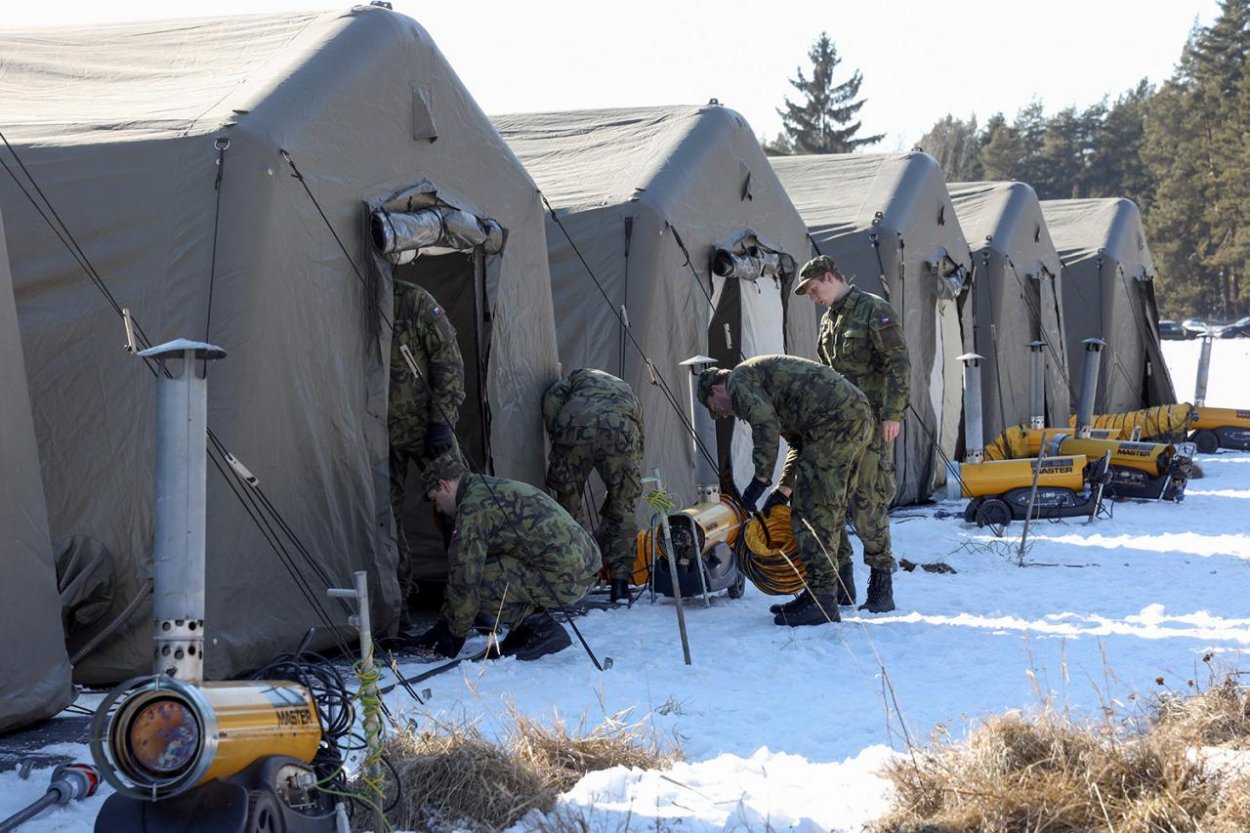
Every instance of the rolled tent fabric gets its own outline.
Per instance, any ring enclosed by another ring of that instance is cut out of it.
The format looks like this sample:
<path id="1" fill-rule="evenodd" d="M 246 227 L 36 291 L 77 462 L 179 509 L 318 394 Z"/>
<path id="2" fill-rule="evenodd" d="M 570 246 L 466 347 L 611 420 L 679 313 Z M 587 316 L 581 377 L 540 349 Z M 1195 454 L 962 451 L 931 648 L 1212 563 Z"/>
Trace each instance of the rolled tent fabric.
<path id="1" fill-rule="evenodd" d="M 888 299 L 901 321 L 911 360 L 910 412 L 895 447 L 897 488 L 895 502 L 901 505 L 925 500 L 945 478 L 944 460 L 954 459 L 960 425 L 962 369 L 956 358 L 963 352 L 963 332 L 967 327 L 960 309 L 972 263 L 968 247 L 938 163 L 925 153 L 899 154 L 837 154 L 772 158 L 771 164 L 798 209 L 819 252 L 833 258 L 844 275 L 857 287 Z"/>
<path id="2" fill-rule="evenodd" d="M 973 257 L 972 306 L 972 329 L 965 334 L 965 348 L 986 357 L 982 365 L 983 424 L 987 439 L 1015 424 L 1028 423 L 1030 416 L 1031 341 L 1044 341 L 1046 420 L 1047 426 L 1065 426 L 1076 395 L 1062 328 L 1061 265 L 1035 193 L 1027 184 L 1016 182 L 949 183 L 949 191 Z"/>
<path id="3" fill-rule="evenodd" d="M 66 650 L 43 487 L 5 239 L 0 232 L 0 392 L 0 515 L 0 680 L 0 734 L 52 715 L 73 701 L 71 669 Z"/>
<path id="4" fill-rule="evenodd" d="M 1114 413 L 1176 403 L 1176 396 L 1160 344 L 1154 286 L 1155 271 L 1137 206 L 1130 200 L 1119 198 L 1041 201 L 1042 210 L 1064 268 L 1062 280 L 1064 323 L 1069 364 L 1074 369 L 1082 367 L 1085 339 L 1102 338 L 1107 344 L 1102 353 L 1099 387 L 1093 410 L 1098 413 Z"/>
<path id="5" fill-rule="evenodd" d="M 544 468 L 539 400 L 558 373 L 542 213 L 534 184 L 418 23 L 381 7 L 359 6 L 343 12 L 253 16 L 0 33 L 0 125 L 112 297 L 107 298 L 8 177 L 0 186 L 13 270 L 53 540 L 85 535 L 106 547 L 116 567 L 115 597 L 102 622 L 111 622 L 144 591 L 152 537 L 155 383 L 144 362 L 119 349 L 125 335 L 116 306 L 129 308 L 149 343 L 185 336 L 218 344 L 230 354 L 210 370 L 208 423 L 215 439 L 255 475 L 271 513 L 210 443 L 207 559 L 206 674 L 214 679 L 246 672 L 297 646 L 310 627 L 320 648 L 354 636 L 345 606 L 325 599 L 326 586 L 350 587 L 354 570 L 369 572 L 374 627 L 382 632 L 397 619 L 399 593 L 388 481 L 387 396 L 392 298 L 389 272 L 376 281 L 365 265 L 371 250 L 367 205 L 426 177 L 453 201 L 507 231 L 507 250 L 491 259 L 480 318 L 489 318 L 492 347 L 484 385 L 493 419 L 485 430 L 495 473 L 540 483 Z M 149 670 L 151 639 L 146 605 L 74 669 L 79 682 L 106 684 Z"/>

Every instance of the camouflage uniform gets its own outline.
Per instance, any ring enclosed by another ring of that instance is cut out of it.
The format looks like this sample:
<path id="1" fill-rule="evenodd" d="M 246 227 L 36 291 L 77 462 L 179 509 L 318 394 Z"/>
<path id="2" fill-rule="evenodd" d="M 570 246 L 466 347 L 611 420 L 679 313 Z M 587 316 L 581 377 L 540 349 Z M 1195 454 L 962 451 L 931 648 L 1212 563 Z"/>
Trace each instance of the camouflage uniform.
<path id="1" fill-rule="evenodd" d="M 408 591 L 410 583 L 407 547 L 403 543 L 401 518 L 405 495 L 404 485 L 410 461 L 424 470 L 430 461 L 426 440 L 427 428 L 432 423 L 445 423 L 454 428 L 465 394 L 463 363 L 455 331 L 444 310 L 426 290 L 414 284 L 396 280 L 394 286 L 394 330 L 391 347 L 388 415 L 390 490 L 391 503 L 401 544 L 400 582 Z M 400 351 L 400 346 L 406 343 L 424 380 L 415 378 Z"/>
<path id="2" fill-rule="evenodd" d="M 449 573 L 442 614 L 452 634 L 459 637 L 467 634 L 478 614 L 498 615 L 502 624 L 515 625 L 535 611 L 572 604 L 582 598 L 594 584 L 602 556 L 590 535 L 551 497 L 536 487 L 518 481 L 466 473 L 460 477 L 454 530 L 449 557 Z"/>
<path id="3" fill-rule="evenodd" d="M 602 371 L 579 368 L 547 389 L 542 404 L 544 425 L 552 443 L 546 483 L 562 507 L 580 522 L 584 522 L 582 490 L 592 468 L 598 472 L 608 490 L 600 511 L 600 521 L 595 537 L 602 551 L 612 579 L 631 579 L 637 529 L 635 510 L 642 490 L 643 436 L 641 406 L 627 383 Z"/>
<path id="4" fill-rule="evenodd" d="M 875 423 L 870 445 L 860 464 L 851 503 L 856 530 L 864 546 L 864 562 L 874 569 L 894 570 L 887 510 L 895 495 L 895 469 L 893 443 L 884 441 L 881 425 L 886 420 L 902 421 L 908 404 L 910 367 L 906 344 L 892 308 L 884 299 L 851 286 L 847 294 L 828 308 L 821 320 L 818 341 L 818 354 L 822 362 L 841 373 L 865 394 L 872 407 Z M 839 537 L 838 558 L 840 564 L 849 564 L 854 555 L 845 526 Z"/>
<path id="5" fill-rule="evenodd" d="M 853 476 L 868 445 L 874 425 L 872 412 L 865 395 L 839 373 L 818 363 L 791 356 L 759 356 L 744 361 L 730 372 L 726 386 L 736 416 L 752 425 L 754 476 L 764 482 L 771 481 L 778 452 L 778 436 L 784 437 L 790 447 L 779 483 L 793 487 L 791 506 L 792 530 L 807 573 L 808 585 L 815 594 L 834 593 L 836 577 L 833 545 L 845 519 Z"/>

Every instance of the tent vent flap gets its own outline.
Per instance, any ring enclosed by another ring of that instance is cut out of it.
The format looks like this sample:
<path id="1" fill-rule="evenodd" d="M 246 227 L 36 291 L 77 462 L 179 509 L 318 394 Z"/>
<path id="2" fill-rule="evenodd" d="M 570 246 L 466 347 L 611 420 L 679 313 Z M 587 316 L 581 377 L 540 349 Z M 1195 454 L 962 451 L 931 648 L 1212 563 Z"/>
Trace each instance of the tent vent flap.
<path id="1" fill-rule="evenodd" d="M 395 264 L 409 263 L 423 250 L 429 254 L 443 254 L 451 252 L 467 252 L 480 249 L 487 255 L 501 254 L 506 241 L 506 232 L 497 221 L 447 203 L 440 199 L 431 184 L 423 182 L 392 197 L 371 212 L 369 222 L 370 239 L 376 251 Z"/>

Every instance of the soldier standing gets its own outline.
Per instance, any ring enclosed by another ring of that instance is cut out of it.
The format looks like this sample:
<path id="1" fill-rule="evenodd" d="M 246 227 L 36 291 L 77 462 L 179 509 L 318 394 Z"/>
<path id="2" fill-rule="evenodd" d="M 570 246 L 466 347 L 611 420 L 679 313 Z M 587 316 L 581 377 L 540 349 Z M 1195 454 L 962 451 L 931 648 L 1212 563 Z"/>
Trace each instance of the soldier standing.
<path id="1" fill-rule="evenodd" d="M 483 614 L 511 627 L 499 647 L 500 654 L 531 660 L 566 648 L 572 642 L 564 628 L 546 610 L 575 603 L 593 586 L 602 556 L 590 535 L 556 501 L 540 489 L 518 481 L 469 473 L 458 454 L 449 451 L 432 462 L 423 472 L 423 486 L 440 511 L 455 523 L 449 555 L 450 569 L 441 618 L 430 630 L 413 640 L 414 644 L 452 658 L 458 654 L 477 616 Z"/>
<path id="2" fill-rule="evenodd" d="M 749 512 L 770 484 L 778 453 L 778 439 L 783 436 L 790 446 L 776 492 L 790 497 L 792 530 L 806 573 L 807 589 L 794 600 L 775 609 L 775 624 L 794 626 L 840 621 L 835 589 L 837 572 L 831 548 L 845 519 L 853 476 L 874 431 L 872 411 L 865 395 L 839 373 L 814 361 L 788 356 L 757 356 L 743 362 L 731 371 L 711 367 L 699 375 L 697 393 L 700 400 L 717 419 L 735 416 L 751 424 L 755 476 L 743 494 L 743 505 Z"/>
<path id="3" fill-rule="evenodd" d="M 388 401 L 390 496 L 400 547 L 399 580 L 405 599 L 412 589 L 410 554 L 403 535 L 402 513 L 409 462 L 414 462 L 422 471 L 434 457 L 456 448 L 453 426 L 465 397 L 464 369 L 455 331 L 445 311 L 425 288 L 397 279 L 394 283 L 394 331 L 392 336 Z M 400 351 L 406 345 L 422 377 L 416 379 Z M 401 610 L 401 630 L 406 622 L 406 605 Z"/>
<path id="4" fill-rule="evenodd" d="M 542 406 L 544 425 L 551 442 L 546 484 L 562 507 L 579 521 L 583 520 L 582 490 L 592 469 L 598 472 L 607 490 L 600 512 L 600 521 L 595 536 L 609 571 L 612 602 L 628 598 L 635 557 L 634 540 L 637 532 L 635 505 L 642 492 L 643 437 L 642 414 L 639 402 L 626 382 L 599 370 L 577 369 L 551 386 L 544 394 Z"/>
<path id="5" fill-rule="evenodd" d="M 844 375 L 867 395 L 877 424 L 868 450 L 860 464 L 851 501 L 856 529 L 864 548 L 864 561 L 871 569 L 866 603 L 859 608 L 875 613 L 893 610 L 892 574 L 896 567 L 892 553 L 888 509 L 895 495 L 895 471 L 893 443 L 900 431 L 909 396 L 910 364 L 907 349 L 896 315 L 887 301 L 848 284 L 832 259 L 821 254 L 803 266 L 795 293 L 828 307 L 819 325 L 818 352 L 821 361 Z M 846 588 L 839 603 L 854 604 L 853 552 L 846 529 L 841 529 L 838 550 L 840 584 Z"/>

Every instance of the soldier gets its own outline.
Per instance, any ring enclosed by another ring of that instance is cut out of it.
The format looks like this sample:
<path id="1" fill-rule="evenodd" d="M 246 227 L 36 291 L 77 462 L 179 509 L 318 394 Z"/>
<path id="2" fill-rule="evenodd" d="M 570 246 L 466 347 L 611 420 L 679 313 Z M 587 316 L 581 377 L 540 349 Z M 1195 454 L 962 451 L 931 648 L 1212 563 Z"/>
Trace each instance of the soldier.
<path id="1" fill-rule="evenodd" d="M 455 447 L 454 425 L 465 396 L 463 363 L 455 331 L 444 310 L 426 290 L 414 284 L 397 280 L 394 284 L 394 331 L 392 336 L 388 406 L 390 497 L 400 544 L 399 579 L 405 598 L 412 590 L 410 557 L 403 534 L 402 511 L 405 495 L 404 485 L 410 461 L 423 470 L 432 459 Z M 423 379 L 415 379 L 399 348 L 408 347 Z M 401 631 L 407 623 L 406 607 L 401 607 Z"/>
<path id="2" fill-rule="evenodd" d="M 895 312 L 883 298 L 862 291 L 847 282 L 830 257 L 820 255 L 803 266 L 795 293 L 828 308 L 821 320 L 817 350 L 821 361 L 845 376 L 866 395 L 872 407 L 876 423 L 871 444 L 860 465 L 851 502 L 857 533 L 864 547 L 864 561 L 871 569 L 866 603 L 859 608 L 875 613 L 893 610 L 892 573 L 897 568 L 892 554 L 888 510 L 895 493 L 893 442 L 900 431 L 909 396 L 910 364 L 906 346 Z M 846 588 L 839 601 L 845 604 L 854 604 L 853 551 L 845 528 L 841 530 L 838 551 L 840 585 Z"/>
<path id="3" fill-rule="evenodd" d="M 792 531 L 806 572 L 807 589 L 794 600 L 775 609 L 775 624 L 794 626 L 840 621 L 835 591 L 836 569 L 832 547 L 844 522 L 851 483 L 873 429 L 872 411 L 864 394 L 837 372 L 816 362 L 789 356 L 758 356 L 742 362 L 732 371 L 710 368 L 699 375 L 697 395 L 716 419 L 736 416 L 752 425 L 754 477 L 743 493 L 743 506 L 750 512 L 770 484 L 778 453 L 778 437 L 784 437 L 790 447 L 777 488 L 765 506 L 790 498 Z"/>
<path id="4" fill-rule="evenodd" d="M 546 610 L 571 604 L 581 599 L 593 585 L 602 557 L 591 536 L 545 492 L 526 483 L 467 472 L 459 455 L 449 451 L 432 462 L 423 472 L 423 487 L 443 515 L 455 520 L 449 556 L 449 574 L 441 618 L 430 630 L 413 640 L 413 644 L 454 658 L 480 613 L 512 627 L 498 648 L 500 654 L 528 661 L 561 650 L 572 643 L 566 631 Z"/>
<path id="5" fill-rule="evenodd" d="M 542 407 L 544 424 L 551 442 L 546 484 L 563 508 L 580 521 L 584 520 L 581 493 L 592 468 L 597 470 L 607 490 L 600 512 L 600 523 L 594 534 L 609 570 L 611 602 L 629 598 L 629 586 L 635 558 L 634 541 L 637 532 L 635 505 L 642 492 L 643 433 L 641 406 L 627 383 L 607 373 L 591 369 L 577 369 L 551 386 L 544 395 Z"/>

